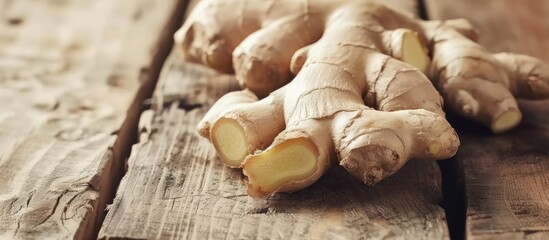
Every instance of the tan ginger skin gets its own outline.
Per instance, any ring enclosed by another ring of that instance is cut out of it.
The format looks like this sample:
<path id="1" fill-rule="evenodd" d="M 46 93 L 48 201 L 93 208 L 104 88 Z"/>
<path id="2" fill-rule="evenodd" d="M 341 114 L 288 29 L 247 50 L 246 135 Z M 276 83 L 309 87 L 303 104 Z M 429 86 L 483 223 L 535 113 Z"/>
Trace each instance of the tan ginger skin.
<path id="1" fill-rule="evenodd" d="M 528 98 L 545 98 L 549 96 L 549 67 L 535 58 L 507 53 L 491 54 L 474 42 L 477 32 L 463 19 L 444 21 L 422 21 L 372 1 L 356 0 L 286 0 L 256 1 L 234 0 L 201 1 L 175 37 L 186 60 L 201 63 L 223 72 L 234 72 L 244 90 L 226 94 L 211 108 L 199 125 L 199 133 L 212 142 L 222 160 L 231 167 L 241 167 L 248 178 L 248 193 L 255 197 L 267 196 L 275 192 L 295 191 L 309 186 L 325 173 L 328 168 L 337 163 L 366 184 L 371 185 L 394 173 L 410 159 L 445 159 L 454 155 L 459 145 L 459 140 L 454 130 L 445 119 L 440 95 L 424 73 L 430 76 L 448 104 L 462 115 L 488 126 L 495 132 L 506 131 L 519 123 L 521 115 L 513 96 Z M 432 53 L 432 64 L 428 55 L 429 49 Z"/>

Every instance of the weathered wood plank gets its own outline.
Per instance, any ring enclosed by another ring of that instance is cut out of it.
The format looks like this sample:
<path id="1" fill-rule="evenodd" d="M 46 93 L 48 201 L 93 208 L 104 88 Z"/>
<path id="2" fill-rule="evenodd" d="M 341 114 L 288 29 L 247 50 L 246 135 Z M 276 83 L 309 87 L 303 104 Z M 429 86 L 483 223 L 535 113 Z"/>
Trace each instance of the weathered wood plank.
<path id="1" fill-rule="evenodd" d="M 521 101 L 521 106 L 524 117 L 523 123 L 516 129 L 508 133 L 494 136 L 475 125 L 457 118 L 456 125 L 463 144 L 454 160 L 464 170 L 466 195 L 468 199 L 467 208 L 466 231 L 468 239 L 549 239 L 549 191 L 546 187 L 549 179 L 549 101 Z M 533 55 L 549 62 L 549 42 L 547 42 L 549 25 L 549 2 L 541 0 L 523 1 L 500 1 L 496 0 L 484 1 L 473 1 L 427 0 L 428 15 L 434 19 L 445 19 L 461 17 L 469 19 L 481 32 L 480 43 L 493 51 L 509 51 Z"/>
<path id="2" fill-rule="evenodd" d="M 0 238 L 35 239 L 93 238 L 98 229 L 98 223 L 104 215 L 104 208 L 115 186 L 111 182 L 118 175 L 123 162 L 122 153 L 126 139 L 117 140 L 117 133 L 126 117 L 126 113 L 140 87 L 154 56 L 162 31 L 178 1 L 131 0 L 21 1 L 0 0 L 0 202 Z M 130 134 L 126 132 L 123 138 L 128 138 Z"/>
<path id="3" fill-rule="evenodd" d="M 435 162 L 411 161 L 399 173 L 374 187 L 367 187 L 347 174 L 343 169 L 335 168 L 314 185 L 302 191 L 290 194 L 278 194 L 267 199 L 257 200 L 246 196 L 244 179 L 240 171 L 223 166 L 208 142 L 197 135 L 196 124 L 214 102 L 226 92 L 239 89 L 233 77 L 215 73 L 200 66 L 181 62 L 181 57 L 174 50 L 164 69 L 153 99 L 153 108 L 143 114 L 140 123 L 141 141 L 133 147 L 127 172 L 120 185 L 116 197 L 99 234 L 99 238 L 166 239 L 378 239 L 386 238 L 409 239 L 448 239 L 444 211 L 437 205 L 441 200 L 441 175 Z"/>

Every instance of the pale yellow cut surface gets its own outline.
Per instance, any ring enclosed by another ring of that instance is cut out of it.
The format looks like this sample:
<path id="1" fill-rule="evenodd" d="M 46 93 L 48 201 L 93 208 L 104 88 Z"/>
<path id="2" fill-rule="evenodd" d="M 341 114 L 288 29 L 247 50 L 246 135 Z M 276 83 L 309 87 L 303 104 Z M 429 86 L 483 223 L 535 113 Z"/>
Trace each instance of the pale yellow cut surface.
<path id="1" fill-rule="evenodd" d="M 402 61 L 403 61 L 419 69 L 421 72 L 426 73 L 428 69 L 429 65 L 429 59 L 423 48 L 423 46 L 416 35 L 412 33 L 407 33 L 403 36 L 402 45 Z"/>
<path id="2" fill-rule="evenodd" d="M 510 112 L 506 112 L 499 117 L 493 122 L 492 127 L 492 131 L 495 133 L 503 132 L 512 128 L 518 124 L 520 123 L 522 116 L 520 112 L 516 111 L 508 111 Z"/>
<path id="3" fill-rule="evenodd" d="M 283 185 L 291 181 L 299 181 L 307 179 L 317 171 L 317 160 L 318 152 L 315 146 L 308 139 L 302 138 L 289 140 L 247 160 L 245 170 L 251 184 L 265 192 L 273 192 Z"/>
<path id="4" fill-rule="evenodd" d="M 249 144 L 244 131 L 238 122 L 232 119 L 224 118 L 220 118 L 215 124 L 212 128 L 211 132 L 211 136 L 212 142 L 218 153 L 223 162 L 233 167 L 240 167 L 247 154 L 247 149 Z"/>

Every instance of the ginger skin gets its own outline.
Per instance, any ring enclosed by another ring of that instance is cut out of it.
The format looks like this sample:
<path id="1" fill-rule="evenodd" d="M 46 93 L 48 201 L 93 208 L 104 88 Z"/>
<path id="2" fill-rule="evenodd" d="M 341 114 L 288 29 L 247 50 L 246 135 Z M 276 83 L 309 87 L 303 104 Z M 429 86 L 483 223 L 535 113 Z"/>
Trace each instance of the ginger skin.
<path id="1" fill-rule="evenodd" d="M 423 22 L 372 1 L 352 0 L 318 0 L 312 1 L 280 0 L 250 2 L 242 0 L 212 0 L 200 2 L 191 16 L 175 36 L 186 60 L 201 63 L 223 72 L 229 72 L 233 69 L 242 87 L 248 89 L 224 95 L 209 111 L 199 125 L 199 133 L 211 141 L 224 162 L 231 167 L 241 167 L 248 178 L 248 193 L 255 197 L 267 196 L 275 192 L 287 192 L 299 190 L 315 182 L 332 164 L 339 164 L 365 184 L 372 185 L 395 172 L 410 159 L 444 159 L 454 155 L 459 145 L 459 140 L 454 130 L 446 120 L 442 108 L 442 99 L 435 88 L 439 89 L 449 105 L 465 116 L 489 126 L 496 132 L 503 131 L 517 124 L 521 117 L 512 114 L 519 112 L 509 90 L 518 96 L 533 96 L 526 91 L 537 91 L 536 96 L 547 97 L 547 67 L 537 60 L 509 54 L 491 55 L 471 40 L 477 38 L 474 29 L 464 20 Z M 485 93 L 473 87 L 475 82 L 496 84 L 512 98 L 486 103 L 477 99 L 499 100 L 499 94 Z M 473 61 L 484 58 L 494 62 L 492 76 L 484 76 L 483 67 L 475 70 Z M 458 80 L 466 76 L 485 79 L 466 82 Z M 531 65 L 529 69 L 516 68 L 518 63 Z M 432 64 L 427 51 L 433 52 Z M 429 75 L 435 80 L 432 84 L 425 74 Z M 470 44 L 480 51 L 470 50 Z M 502 79 L 494 77 L 508 76 Z"/>

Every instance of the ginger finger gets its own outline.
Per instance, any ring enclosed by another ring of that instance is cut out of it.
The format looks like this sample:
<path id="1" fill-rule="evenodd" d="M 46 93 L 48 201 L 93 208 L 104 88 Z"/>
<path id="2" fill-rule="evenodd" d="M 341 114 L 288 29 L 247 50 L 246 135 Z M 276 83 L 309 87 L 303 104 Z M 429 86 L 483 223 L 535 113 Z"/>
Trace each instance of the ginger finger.
<path id="1" fill-rule="evenodd" d="M 243 172 L 248 178 L 248 194 L 253 197 L 263 197 L 268 196 L 276 192 L 291 192 L 302 189 L 310 185 L 323 175 L 332 164 L 333 147 L 329 134 L 329 129 L 325 128 L 327 121 L 309 120 L 285 130 L 278 136 L 271 147 L 259 153 L 249 156 L 245 161 L 243 165 Z"/>
<path id="2" fill-rule="evenodd" d="M 506 131 L 513 128 L 520 123 L 522 116 L 511 90 L 515 87 L 515 77 L 510 74 L 495 57 L 480 46 L 462 35 L 452 28 L 443 25 L 434 30 L 429 31 L 433 34 L 433 59 L 432 74 L 436 79 L 436 84 L 450 107 L 465 117 L 480 123 L 488 127 L 495 133 Z"/>
<path id="3" fill-rule="evenodd" d="M 488 127 L 495 133 L 506 131 L 514 127 L 521 121 L 522 115 L 519 109 L 516 101 L 508 90 L 501 84 L 489 81 L 476 77 L 470 77 L 466 79 L 462 76 L 457 76 L 450 79 L 442 88 L 446 95 L 446 100 L 447 104 L 463 116 L 476 121 Z M 488 89 L 490 91 L 482 91 Z"/>
<path id="4" fill-rule="evenodd" d="M 281 97 L 275 93 L 270 96 L 259 101 L 253 101 L 245 96 L 252 93 L 246 90 L 230 95 L 222 100 L 226 104 L 213 107 L 201 123 L 200 133 L 208 133 L 207 138 L 209 138 L 216 150 L 221 160 L 230 167 L 240 167 L 246 156 L 259 149 L 263 149 L 270 145 L 278 133 L 283 130 L 285 126 L 282 114 L 282 108 Z M 222 111 L 221 107 L 229 106 Z M 216 115 L 213 113 L 221 113 Z"/>
<path id="5" fill-rule="evenodd" d="M 316 28 L 312 28 L 307 25 L 300 24 L 304 16 L 299 15 L 295 16 L 290 15 L 270 24 L 270 25 L 255 32 L 246 38 L 233 52 L 233 60 L 235 72 L 238 80 L 242 86 L 249 89 L 261 98 L 266 96 L 270 93 L 286 84 L 289 80 L 290 70 L 289 68 L 292 57 L 297 50 L 314 42 L 320 38 L 321 32 L 321 26 L 315 24 Z M 295 32 L 300 32 L 300 35 L 296 35 Z"/>
<path id="6" fill-rule="evenodd" d="M 413 32 L 412 30 L 399 28 L 391 31 L 387 31 L 383 33 L 384 42 L 387 54 L 392 56 L 397 59 L 407 63 L 415 67 L 424 73 L 428 72 L 430 64 L 430 59 L 428 55 L 428 51 L 424 44 L 420 38 L 417 32 Z"/>
<path id="7" fill-rule="evenodd" d="M 459 140 L 456 133 L 447 121 L 441 115 L 421 109 L 415 110 L 406 110 L 391 112 L 383 112 L 365 108 L 355 112 L 343 112 L 335 115 L 333 130 L 333 140 L 336 145 L 336 150 L 340 156 L 340 163 L 348 172 L 368 185 L 374 185 L 382 179 L 393 174 L 399 169 L 410 159 L 432 159 L 432 160 L 449 158 L 455 154 L 459 145 Z"/>
<path id="8" fill-rule="evenodd" d="M 442 99 L 434 87 L 424 74 L 423 74 L 416 68 L 406 63 L 391 58 L 382 54 L 369 54 L 366 60 L 369 63 L 365 70 L 367 80 L 370 87 L 369 93 L 365 97 L 366 105 L 375 107 L 376 109 L 384 111 L 392 111 L 408 109 L 425 109 L 439 114 L 444 116 L 442 109 Z"/>
<path id="9" fill-rule="evenodd" d="M 508 72 L 511 83 L 510 84 L 510 89 L 513 95 L 518 98 L 529 99 L 542 99 L 549 98 L 549 65 L 535 58 L 525 55 L 509 53 L 499 53 L 492 56 L 499 61 L 503 67 Z"/>
<path id="10" fill-rule="evenodd" d="M 219 99 L 210 109 L 198 124 L 198 131 L 201 136 L 209 139 L 210 135 L 210 131 L 212 126 L 214 122 L 218 119 L 224 114 L 229 111 L 235 109 L 244 104 L 250 103 L 258 101 L 257 96 L 250 91 L 245 89 L 246 90 L 231 92 L 226 94 Z"/>

